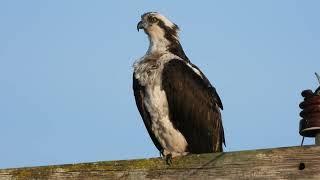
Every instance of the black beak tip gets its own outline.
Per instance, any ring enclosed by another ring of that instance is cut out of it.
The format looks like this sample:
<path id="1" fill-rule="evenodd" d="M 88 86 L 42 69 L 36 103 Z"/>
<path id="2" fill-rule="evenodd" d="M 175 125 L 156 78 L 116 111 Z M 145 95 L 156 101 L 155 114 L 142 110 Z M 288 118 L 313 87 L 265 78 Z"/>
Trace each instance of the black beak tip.
<path id="1" fill-rule="evenodd" d="M 143 25 L 142 21 L 139 21 L 137 25 L 137 31 L 139 32 L 140 29 L 143 29 Z"/>

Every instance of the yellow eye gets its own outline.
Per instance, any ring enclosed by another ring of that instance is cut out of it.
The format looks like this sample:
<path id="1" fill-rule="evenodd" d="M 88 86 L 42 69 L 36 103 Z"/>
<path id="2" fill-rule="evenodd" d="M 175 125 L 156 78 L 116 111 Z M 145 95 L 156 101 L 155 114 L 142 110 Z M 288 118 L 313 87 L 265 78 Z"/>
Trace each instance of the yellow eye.
<path id="1" fill-rule="evenodd" d="M 154 23 L 158 21 L 159 20 L 155 17 L 150 17 L 149 20 L 151 23 Z"/>

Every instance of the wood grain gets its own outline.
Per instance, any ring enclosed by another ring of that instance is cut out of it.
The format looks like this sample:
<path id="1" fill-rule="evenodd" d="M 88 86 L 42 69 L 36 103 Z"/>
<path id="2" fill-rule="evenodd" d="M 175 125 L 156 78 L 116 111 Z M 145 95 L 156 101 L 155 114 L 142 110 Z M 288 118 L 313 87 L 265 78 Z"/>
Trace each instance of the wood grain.
<path id="1" fill-rule="evenodd" d="M 30 179 L 94 179 L 181 179 L 272 179 L 320 179 L 320 146 L 305 146 L 301 147 L 290 147 L 233 152 L 193 155 L 188 155 L 184 157 L 173 158 L 172 166 L 167 165 L 163 159 L 159 158 L 132 160 L 111 161 L 88 163 L 47 166 L 41 167 L 34 167 L 10 169 L 6 169 L 0 170 L 0 180 L 17 179 L 21 179 L 25 180 Z"/>

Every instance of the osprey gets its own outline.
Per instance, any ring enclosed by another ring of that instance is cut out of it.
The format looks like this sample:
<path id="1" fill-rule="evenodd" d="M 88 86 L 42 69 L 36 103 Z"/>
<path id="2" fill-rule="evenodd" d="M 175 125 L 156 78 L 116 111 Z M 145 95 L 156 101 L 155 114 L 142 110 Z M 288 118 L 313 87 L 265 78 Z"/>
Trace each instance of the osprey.
<path id="1" fill-rule="evenodd" d="M 133 87 L 136 104 L 141 115 L 147 130 L 153 142 L 162 155 L 167 158 L 165 159 L 190 153 L 197 153 L 222 152 L 222 143 L 225 143 L 222 123 L 220 111 L 223 107 L 220 99 L 215 89 L 198 67 L 192 64 L 184 52 L 179 40 L 178 33 L 179 29 L 177 25 L 173 23 L 164 16 L 156 12 L 149 12 L 141 15 L 141 20 L 137 25 L 137 30 L 142 29 L 148 35 L 149 43 L 149 47 L 145 55 L 134 63 L 133 83 Z"/>

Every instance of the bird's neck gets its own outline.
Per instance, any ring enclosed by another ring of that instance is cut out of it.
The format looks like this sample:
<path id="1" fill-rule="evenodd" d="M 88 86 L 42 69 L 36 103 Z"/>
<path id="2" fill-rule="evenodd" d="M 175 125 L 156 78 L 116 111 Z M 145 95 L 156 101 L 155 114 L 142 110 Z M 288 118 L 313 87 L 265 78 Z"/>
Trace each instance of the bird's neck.
<path id="1" fill-rule="evenodd" d="M 146 54 L 148 55 L 157 54 L 167 53 L 171 53 L 179 57 L 184 60 L 189 61 L 188 57 L 186 56 L 180 43 L 178 39 L 176 39 L 172 41 L 167 40 L 165 37 L 160 37 L 155 35 L 149 34 L 149 46 L 148 50 Z"/>
<path id="2" fill-rule="evenodd" d="M 168 47 L 170 44 L 170 43 L 166 38 L 158 36 L 154 34 L 149 34 L 148 39 L 149 37 L 149 47 L 147 53 L 147 54 L 162 53 L 167 52 Z"/>

